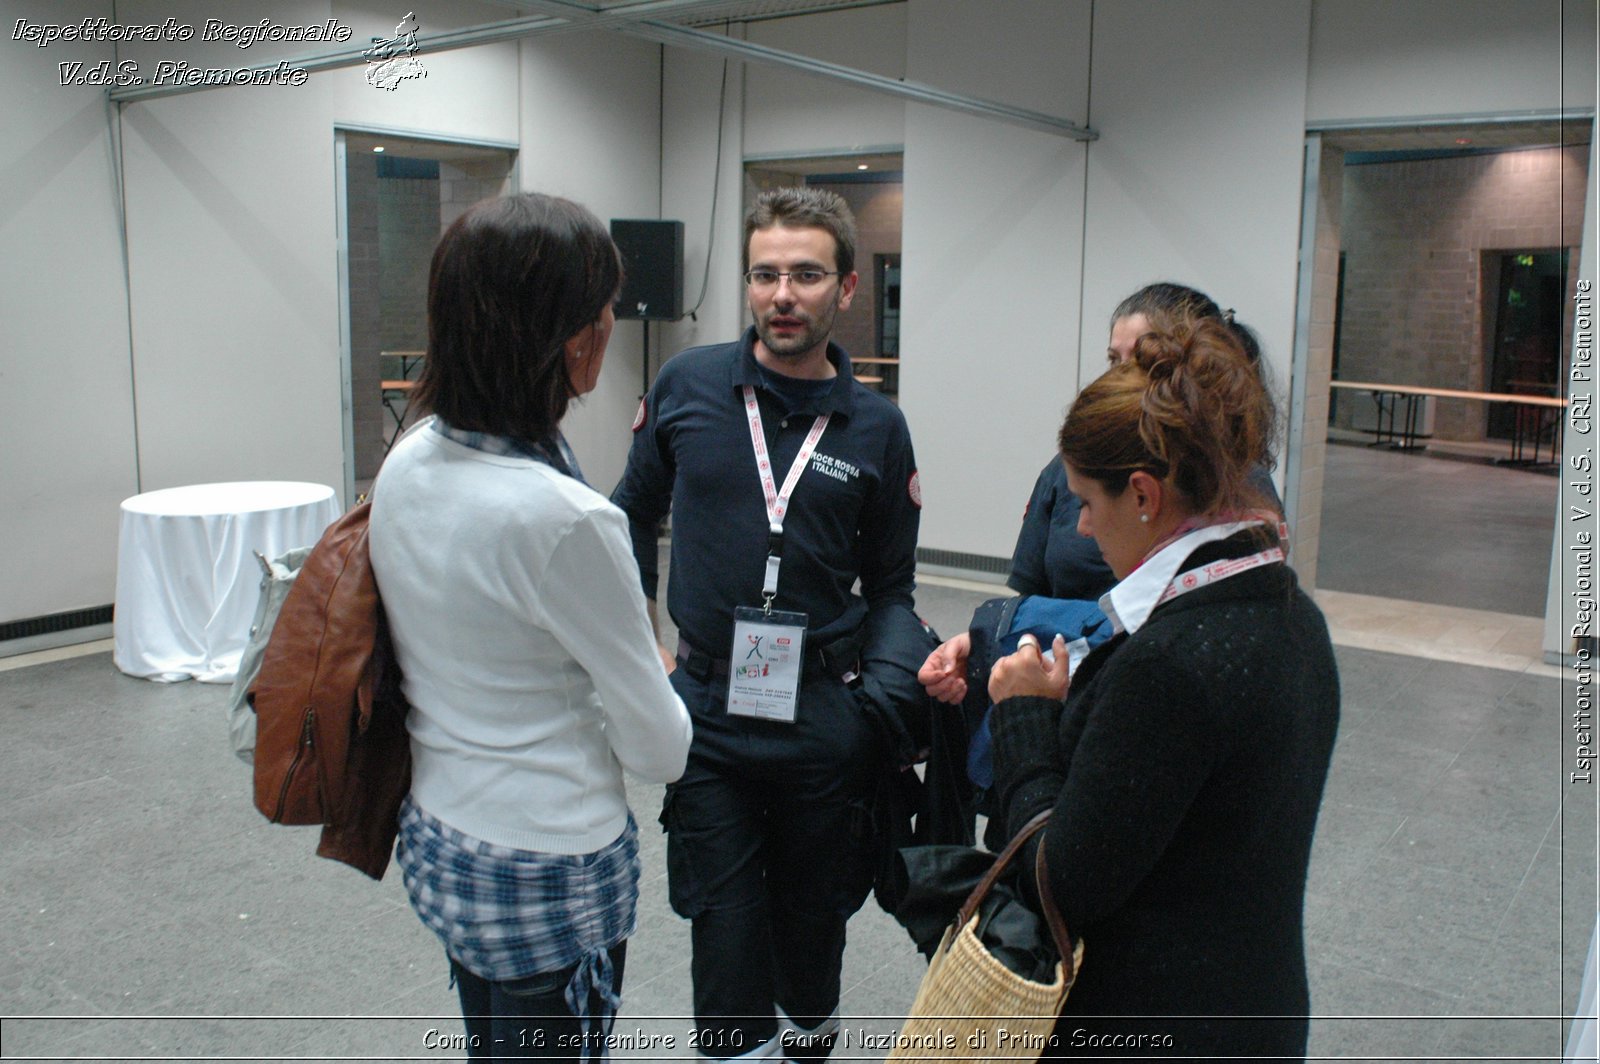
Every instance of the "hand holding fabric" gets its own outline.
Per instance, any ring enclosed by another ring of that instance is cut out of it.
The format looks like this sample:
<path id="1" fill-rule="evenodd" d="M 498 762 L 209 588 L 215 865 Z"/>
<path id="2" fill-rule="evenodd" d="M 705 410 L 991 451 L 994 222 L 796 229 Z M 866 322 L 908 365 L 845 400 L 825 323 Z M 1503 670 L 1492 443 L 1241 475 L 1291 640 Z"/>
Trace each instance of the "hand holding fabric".
<path id="1" fill-rule="evenodd" d="M 1017 651 L 996 661 L 990 673 L 989 686 L 990 701 L 997 705 L 1010 697 L 1037 697 L 1064 700 L 1068 688 L 1070 665 L 1065 638 L 1058 633 L 1053 640 L 1051 661 L 1044 660 L 1036 639 L 1029 635 L 1022 636 Z"/>
<path id="2" fill-rule="evenodd" d="M 916 676 L 931 698 L 950 704 L 960 705 L 965 698 L 967 691 L 966 673 L 971 647 L 971 638 L 969 632 L 962 632 L 941 644 L 927 658 Z"/>

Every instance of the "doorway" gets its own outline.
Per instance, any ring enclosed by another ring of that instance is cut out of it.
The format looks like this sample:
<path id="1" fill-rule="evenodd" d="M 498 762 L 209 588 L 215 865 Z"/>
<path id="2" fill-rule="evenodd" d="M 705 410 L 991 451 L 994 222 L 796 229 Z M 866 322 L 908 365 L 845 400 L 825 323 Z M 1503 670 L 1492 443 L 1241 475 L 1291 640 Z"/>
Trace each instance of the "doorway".
<path id="1" fill-rule="evenodd" d="M 1301 279 L 1293 380 L 1299 471 L 1292 442 L 1289 493 L 1297 507 L 1296 564 L 1320 593 L 1364 596 L 1369 613 L 1416 607 L 1472 610 L 1544 629 L 1544 654 L 1560 653 L 1545 610 L 1563 570 L 1553 546 L 1556 481 L 1505 462 L 1506 445 L 1485 435 L 1514 427 L 1489 418 L 1481 393 L 1513 391 L 1512 381 L 1557 388 L 1571 335 L 1571 280 L 1581 239 L 1582 211 L 1570 210 L 1571 190 L 1586 188 L 1593 130 L 1590 122 L 1535 120 L 1323 130 L 1308 136 Z M 1438 399 L 1435 432 L 1425 447 L 1403 456 L 1374 451 L 1349 422 L 1361 394 L 1352 391 L 1332 414 L 1329 378 L 1423 386 L 1460 393 Z"/>
<path id="2" fill-rule="evenodd" d="M 356 499 L 368 489 L 390 445 L 416 419 L 409 400 L 425 360 L 427 275 L 432 253 L 442 231 L 473 203 L 514 190 L 515 152 L 511 147 L 440 141 L 353 130 L 335 131 L 344 351 L 346 498 Z"/>
<path id="3" fill-rule="evenodd" d="M 1485 275 L 1492 281 L 1492 323 L 1485 375 L 1488 391 L 1549 396 L 1557 396 L 1561 374 L 1561 342 L 1564 331 L 1567 251 L 1559 249 L 1485 252 Z M 1510 439 L 1517 432 L 1516 417 L 1528 415 L 1526 409 L 1501 403 L 1489 406 L 1486 431 L 1491 438 Z"/>

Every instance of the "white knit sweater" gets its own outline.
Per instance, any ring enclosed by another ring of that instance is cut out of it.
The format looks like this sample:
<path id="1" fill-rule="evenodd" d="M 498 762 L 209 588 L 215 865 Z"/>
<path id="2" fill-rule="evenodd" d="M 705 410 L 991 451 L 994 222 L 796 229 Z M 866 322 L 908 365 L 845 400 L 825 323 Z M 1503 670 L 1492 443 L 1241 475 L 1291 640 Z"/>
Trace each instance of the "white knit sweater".
<path id="1" fill-rule="evenodd" d="M 540 462 L 478 451 L 423 428 L 408 435 L 388 454 L 374 489 L 370 531 L 371 558 L 411 707 L 412 797 L 429 814 L 477 839 L 526 850 L 563 854 L 588 854 L 615 840 L 627 822 L 622 766 L 653 782 L 672 782 L 685 768 L 691 723 L 657 656 L 624 516 L 599 493 Z"/>

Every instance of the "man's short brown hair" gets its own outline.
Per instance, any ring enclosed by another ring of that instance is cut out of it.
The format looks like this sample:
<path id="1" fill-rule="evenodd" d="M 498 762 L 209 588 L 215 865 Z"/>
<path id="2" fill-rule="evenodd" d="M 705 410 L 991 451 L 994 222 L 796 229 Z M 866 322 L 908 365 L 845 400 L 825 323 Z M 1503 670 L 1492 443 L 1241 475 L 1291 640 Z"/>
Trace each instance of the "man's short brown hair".
<path id="1" fill-rule="evenodd" d="M 745 221 L 742 261 L 744 270 L 748 270 L 750 237 L 757 231 L 777 227 L 816 227 L 827 231 L 835 241 L 835 269 L 842 275 L 853 273 L 857 235 L 853 214 L 842 197 L 825 189 L 810 187 L 784 187 L 765 191 L 759 194 Z"/>

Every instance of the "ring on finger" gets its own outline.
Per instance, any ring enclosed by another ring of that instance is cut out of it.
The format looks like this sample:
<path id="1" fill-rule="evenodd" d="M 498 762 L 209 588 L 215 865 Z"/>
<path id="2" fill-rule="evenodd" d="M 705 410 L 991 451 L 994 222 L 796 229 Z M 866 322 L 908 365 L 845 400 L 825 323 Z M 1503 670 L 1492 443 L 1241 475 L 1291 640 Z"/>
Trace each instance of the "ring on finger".
<path id="1" fill-rule="evenodd" d="M 1018 640 L 1017 648 L 1019 651 L 1026 646 L 1030 646 L 1036 651 L 1040 651 L 1041 647 L 1038 638 L 1030 633 L 1025 633 Z"/>

